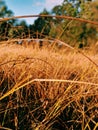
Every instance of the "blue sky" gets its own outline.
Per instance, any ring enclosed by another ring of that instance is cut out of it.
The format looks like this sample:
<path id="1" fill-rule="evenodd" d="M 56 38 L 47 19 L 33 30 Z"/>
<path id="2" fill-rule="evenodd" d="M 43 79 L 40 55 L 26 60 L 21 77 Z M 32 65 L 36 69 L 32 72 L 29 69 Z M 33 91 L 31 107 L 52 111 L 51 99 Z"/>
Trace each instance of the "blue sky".
<path id="1" fill-rule="evenodd" d="M 29 15 L 38 14 L 43 11 L 44 7 L 45 8 L 49 11 L 56 5 L 58 5 L 62 3 L 64 1 L 62 0 L 4 0 L 6 4 L 8 7 L 8 9 L 11 9 L 14 13 L 15 16 L 24 15 Z M 26 19 L 27 23 L 32 23 L 34 20 L 34 18 L 30 18 Z"/>

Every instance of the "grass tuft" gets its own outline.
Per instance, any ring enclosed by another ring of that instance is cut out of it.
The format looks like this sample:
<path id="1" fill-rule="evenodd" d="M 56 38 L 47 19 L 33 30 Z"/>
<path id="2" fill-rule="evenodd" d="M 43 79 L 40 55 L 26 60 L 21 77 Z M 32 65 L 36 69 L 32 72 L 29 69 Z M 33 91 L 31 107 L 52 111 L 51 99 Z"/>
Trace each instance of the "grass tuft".
<path id="1" fill-rule="evenodd" d="M 9 128 L 10 129 L 17 129 L 42 130 L 66 129 L 70 130 L 74 129 L 75 130 L 94 130 L 98 129 L 98 65 L 98 58 L 97 54 L 95 55 L 84 52 L 77 51 L 74 49 L 58 49 L 49 47 L 45 47 L 39 48 L 38 46 L 33 48 L 34 47 L 27 47 L 19 45 L 11 44 L 5 44 L 0 45 L 0 128 L 3 129 Z"/>

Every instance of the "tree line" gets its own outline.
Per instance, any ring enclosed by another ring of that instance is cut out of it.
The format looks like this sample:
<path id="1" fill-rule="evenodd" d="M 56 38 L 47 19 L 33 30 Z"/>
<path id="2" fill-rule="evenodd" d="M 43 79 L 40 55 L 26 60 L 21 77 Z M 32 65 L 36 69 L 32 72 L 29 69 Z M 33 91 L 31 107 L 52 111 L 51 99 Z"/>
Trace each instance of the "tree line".
<path id="1" fill-rule="evenodd" d="M 28 25 L 25 20 L 21 21 L 20 21 L 16 19 L 3 22 L 0 22 L 0 41 L 5 40 L 16 38 L 39 38 L 43 38 L 47 37 L 59 39 L 73 46 L 78 46 L 82 47 L 82 45 L 85 46 L 90 46 L 90 45 L 95 43 L 98 39 L 98 27 L 90 24 L 91 23 L 85 23 L 77 21 L 65 19 L 61 19 L 49 17 L 38 17 L 32 24 Z M 64 0 L 62 4 L 54 7 L 53 8 L 50 12 L 45 9 L 39 14 L 42 15 L 64 15 L 79 18 L 81 18 L 98 22 L 97 12 L 98 14 L 98 1 L 96 0 L 95 1 L 91 0 Z M 0 3 L 0 17 L 2 18 L 6 17 L 10 17 L 14 15 L 14 13 L 10 10 L 9 10 L 4 1 L 1 0 Z"/>

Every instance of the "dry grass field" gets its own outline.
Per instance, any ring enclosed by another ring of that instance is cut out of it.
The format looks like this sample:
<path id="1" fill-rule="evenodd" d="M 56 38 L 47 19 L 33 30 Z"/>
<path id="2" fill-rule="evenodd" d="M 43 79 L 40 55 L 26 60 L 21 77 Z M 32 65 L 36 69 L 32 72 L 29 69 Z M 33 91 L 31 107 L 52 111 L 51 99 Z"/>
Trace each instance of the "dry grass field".
<path id="1" fill-rule="evenodd" d="M 98 130 L 98 54 L 94 54 L 90 52 L 83 51 L 87 57 L 77 51 L 69 49 L 57 49 L 49 47 L 45 47 L 39 48 L 38 46 L 34 48 L 32 47 L 25 47 L 20 45 L 14 44 L 9 44 L 5 43 L 0 45 L 0 129 L 5 130 L 3 129 L 12 130 L 71 130 Z"/>

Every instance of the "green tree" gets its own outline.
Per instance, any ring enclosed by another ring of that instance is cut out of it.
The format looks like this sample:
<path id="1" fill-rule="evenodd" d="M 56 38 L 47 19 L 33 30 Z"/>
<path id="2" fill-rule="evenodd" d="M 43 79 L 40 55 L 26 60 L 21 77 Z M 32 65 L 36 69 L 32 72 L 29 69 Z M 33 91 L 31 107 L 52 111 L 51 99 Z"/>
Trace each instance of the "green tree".
<path id="1" fill-rule="evenodd" d="M 55 27 L 51 29 L 50 33 L 51 37 L 52 35 L 59 38 L 64 41 L 65 41 L 70 44 L 76 43 L 73 45 L 76 45 L 82 42 L 85 46 L 86 46 L 92 43 L 92 36 L 94 40 L 96 39 L 96 35 L 97 31 L 96 27 L 93 26 L 87 23 L 81 23 L 78 21 L 70 21 L 66 19 L 67 20 L 62 19 L 61 21 L 57 19 L 55 19 L 54 26 Z M 52 10 L 52 13 L 56 15 L 63 15 L 70 16 L 74 17 L 81 18 L 89 20 L 93 20 L 93 18 L 96 22 L 97 18 L 97 16 L 95 20 L 95 9 L 97 9 L 96 13 L 97 12 L 98 14 L 98 7 L 95 3 L 95 1 L 89 0 L 64 0 L 64 3 L 63 1 L 62 5 L 55 6 Z"/>
<path id="2" fill-rule="evenodd" d="M 38 34 L 48 35 L 50 31 L 51 25 L 51 19 L 53 18 L 45 17 L 40 17 L 36 19 L 33 25 L 33 27 L 34 31 L 40 33 Z M 40 15 L 49 15 L 49 12 L 45 9 L 44 8 L 43 12 L 40 13 Z"/>
<path id="3" fill-rule="evenodd" d="M 10 10 L 8 8 L 3 0 L 0 0 L 0 17 L 3 17 L 1 18 L 5 17 L 9 17 L 13 16 L 13 12 Z"/>
<path id="4" fill-rule="evenodd" d="M 0 22 L 0 40 L 7 40 L 8 38 L 8 34 L 10 29 L 12 25 L 12 23 L 13 25 L 15 20 L 9 20 L 11 21 Z M 4 1 L 2 0 L 0 0 L 0 17 L 2 18 L 6 17 L 10 17 L 13 16 L 13 12 L 7 8 L 7 7 Z"/>

